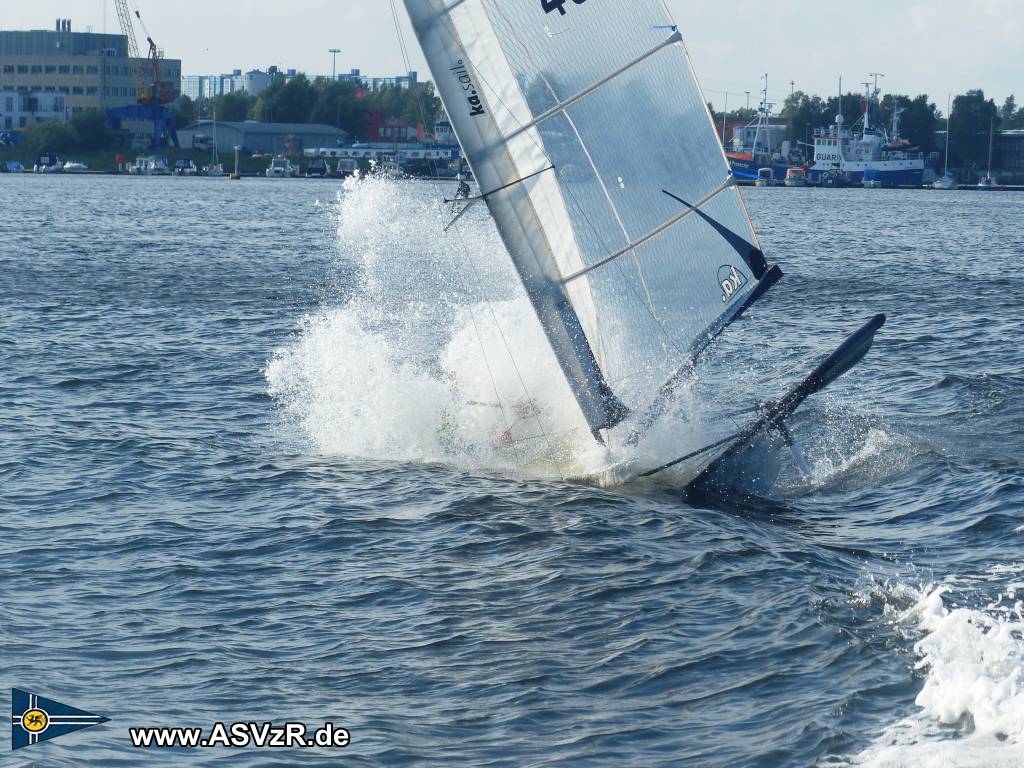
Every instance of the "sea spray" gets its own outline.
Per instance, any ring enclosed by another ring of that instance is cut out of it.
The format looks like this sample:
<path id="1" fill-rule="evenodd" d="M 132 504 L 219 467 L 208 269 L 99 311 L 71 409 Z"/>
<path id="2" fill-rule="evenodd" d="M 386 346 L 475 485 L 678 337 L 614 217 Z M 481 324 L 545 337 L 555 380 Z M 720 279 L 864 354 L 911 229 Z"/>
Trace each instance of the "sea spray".
<path id="1" fill-rule="evenodd" d="M 451 212 L 438 202 L 402 193 L 403 186 L 377 175 L 348 181 L 338 196 L 336 209 L 338 241 L 335 285 L 321 308 L 302 320 L 293 343 L 275 351 L 265 370 L 270 392 L 319 451 L 397 461 L 442 462 L 466 468 L 498 468 L 556 477 L 586 475 L 608 459 L 596 448 L 488 216 L 469 217 L 458 233 L 443 233 Z"/>
<path id="2" fill-rule="evenodd" d="M 891 726 L 874 745 L 850 762 L 855 766 L 925 768 L 983 768 L 1024 765 L 1024 604 L 1016 600 L 1012 586 L 983 610 L 951 605 L 949 585 L 931 586 L 917 590 L 898 583 L 887 588 L 893 604 L 886 609 L 898 631 L 917 632 L 915 670 L 925 678 L 916 702 L 918 713 Z M 917 599 L 906 608 L 908 594 Z M 1003 606 L 1006 598 L 1015 601 Z"/>

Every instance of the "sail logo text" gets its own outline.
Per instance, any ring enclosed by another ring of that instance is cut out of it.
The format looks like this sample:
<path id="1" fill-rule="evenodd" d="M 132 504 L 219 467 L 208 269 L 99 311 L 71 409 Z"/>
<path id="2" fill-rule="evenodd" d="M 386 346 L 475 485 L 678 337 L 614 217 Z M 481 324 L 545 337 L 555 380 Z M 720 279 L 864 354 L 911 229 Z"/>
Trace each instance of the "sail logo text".
<path id="1" fill-rule="evenodd" d="M 485 108 L 474 83 L 463 60 L 459 59 L 456 65 L 451 70 L 455 75 L 464 92 L 467 94 L 467 99 L 471 109 L 470 114 L 471 117 L 477 117 L 485 114 Z"/>
<path id="2" fill-rule="evenodd" d="M 723 295 L 722 302 L 727 303 L 736 296 L 742 287 L 746 285 L 747 279 L 736 267 L 729 265 L 723 265 L 719 271 L 719 282 L 723 291 Z"/>

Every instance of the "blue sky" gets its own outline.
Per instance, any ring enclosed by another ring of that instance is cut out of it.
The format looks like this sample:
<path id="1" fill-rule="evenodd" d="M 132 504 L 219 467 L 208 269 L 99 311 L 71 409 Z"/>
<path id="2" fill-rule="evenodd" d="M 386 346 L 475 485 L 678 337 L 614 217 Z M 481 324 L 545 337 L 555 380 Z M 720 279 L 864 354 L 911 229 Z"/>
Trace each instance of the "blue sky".
<path id="1" fill-rule="evenodd" d="M 1012 92 L 1024 103 L 1024 0 L 859 0 L 855 2 L 825 3 L 808 0 L 734 0 L 712 3 L 702 0 L 666 0 L 687 38 L 694 63 L 709 98 L 720 108 L 728 91 L 730 108 L 746 102 L 745 91 L 758 92 L 761 74 L 770 73 L 770 98 L 781 101 L 794 80 L 798 89 L 821 94 L 835 92 L 841 75 L 848 89 L 859 88 L 870 72 L 884 72 L 883 89 L 912 94 L 927 93 L 944 108 L 947 93 L 982 87 L 1000 102 Z M 358 67 L 370 75 L 396 74 L 402 68 L 388 0 L 289 0 L 283 3 L 248 0 L 128 0 L 132 8 L 139 8 L 153 36 L 170 56 L 182 58 L 186 75 L 281 65 L 317 74 L 331 72 L 330 47 L 340 48 L 338 71 Z M 71 16 L 75 30 L 103 31 L 106 8 L 106 27 L 117 30 L 113 0 L 34 0 L 30 3 L 5 1 L 0 23 L 3 29 L 52 28 L 54 18 Z M 417 48 L 413 45 L 415 67 L 427 72 Z"/>

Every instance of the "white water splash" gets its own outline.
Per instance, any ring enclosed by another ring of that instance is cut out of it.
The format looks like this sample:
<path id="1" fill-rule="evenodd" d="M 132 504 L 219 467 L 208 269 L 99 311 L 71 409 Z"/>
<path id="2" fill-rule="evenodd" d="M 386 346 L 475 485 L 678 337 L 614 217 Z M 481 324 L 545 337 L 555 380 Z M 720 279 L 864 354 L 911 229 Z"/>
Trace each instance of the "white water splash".
<path id="1" fill-rule="evenodd" d="M 846 764 L 874 768 L 988 768 L 1024 766 L 1024 604 L 1016 600 L 1018 587 L 1011 587 L 983 611 L 947 605 L 948 585 L 916 592 L 916 603 L 895 615 L 897 627 L 923 634 L 915 645 L 916 669 L 925 675 L 925 683 L 916 701 L 919 713 L 890 727 L 873 746 Z M 915 591 L 902 585 L 890 593 L 896 602 Z"/>
<path id="2" fill-rule="evenodd" d="M 440 202 L 444 190 L 372 176 L 347 181 L 333 209 L 337 219 L 336 276 L 321 309 L 302 320 L 294 342 L 275 351 L 265 370 L 270 393 L 319 452 L 392 461 L 442 463 L 466 469 L 490 469 L 543 477 L 582 478 L 599 485 L 619 485 L 635 477 L 636 466 L 654 467 L 707 446 L 735 432 L 748 417 L 723 420 L 721 401 L 733 403 L 726 394 L 732 383 L 743 389 L 743 373 L 701 388 L 700 381 L 678 388 L 675 401 L 637 449 L 621 444 L 605 449 L 594 441 L 491 220 L 483 207 L 471 210 L 456 228 L 444 233 L 453 212 Z M 696 469 L 692 464 L 659 476 L 658 481 L 679 486 L 693 479 Z"/>
<path id="3" fill-rule="evenodd" d="M 585 476 L 608 461 L 593 441 L 489 219 L 481 214 L 456 236 L 442 233 L 450 213 L 421 188 L 373 176 L 348 182 L 337 199 L 339 306 L 323 309 L 303 319 L 294 343 L 275 352 L 265 371 L 271 395 L 282 404 L 319 452 L 395 461 L 442 462 L 468 468 L 496 468 L 549 476 Z"/>

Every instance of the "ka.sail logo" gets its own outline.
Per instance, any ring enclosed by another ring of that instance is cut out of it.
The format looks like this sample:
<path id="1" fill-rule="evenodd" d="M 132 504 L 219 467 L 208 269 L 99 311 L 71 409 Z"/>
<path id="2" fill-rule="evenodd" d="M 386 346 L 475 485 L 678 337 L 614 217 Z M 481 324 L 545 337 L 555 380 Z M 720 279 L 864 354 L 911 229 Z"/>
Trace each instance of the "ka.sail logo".
<path id="1" fill-rule="evenodd" d="M 108 722 L 108 718 L 100 716 L 24 691 L 12 689 L 12 749 L 15 750 Z"/>

